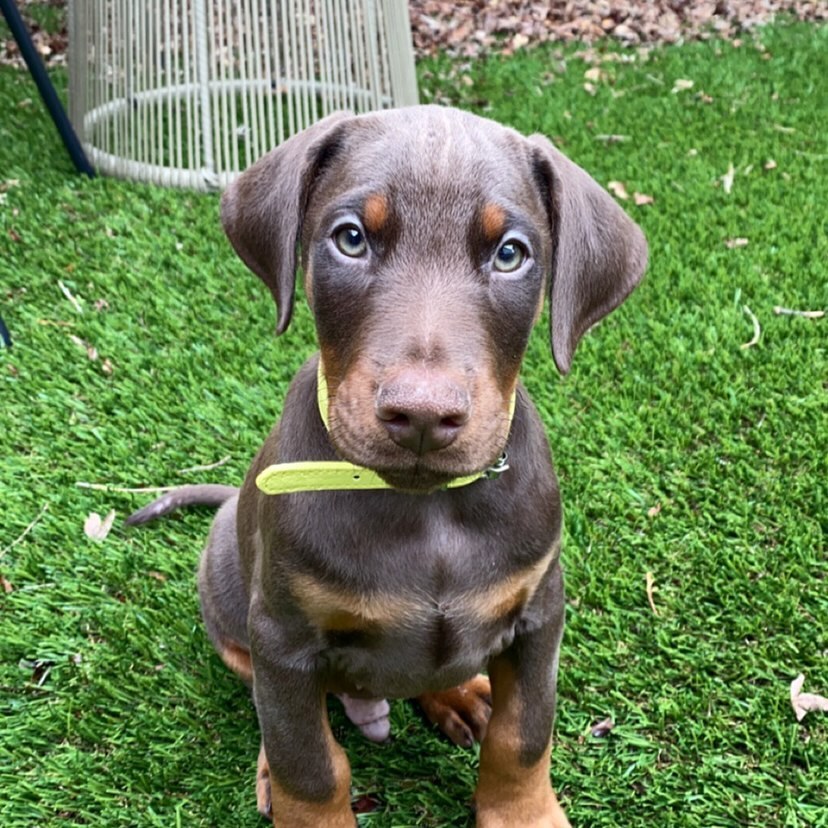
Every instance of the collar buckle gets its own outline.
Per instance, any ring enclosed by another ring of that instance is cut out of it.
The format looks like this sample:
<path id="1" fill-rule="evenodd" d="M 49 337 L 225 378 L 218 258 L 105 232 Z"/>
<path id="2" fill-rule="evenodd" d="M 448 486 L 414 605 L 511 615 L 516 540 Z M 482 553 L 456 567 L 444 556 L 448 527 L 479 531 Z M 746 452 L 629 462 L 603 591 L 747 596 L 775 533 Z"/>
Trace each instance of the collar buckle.
<path id="1" fill-rule="evenodd" d="M 504 472 L 510 468 L 508 462 L 508 454 L 504 451 L 495 463 L 483 472 L 483 476 L 488 479 L 497 478 Z"/>

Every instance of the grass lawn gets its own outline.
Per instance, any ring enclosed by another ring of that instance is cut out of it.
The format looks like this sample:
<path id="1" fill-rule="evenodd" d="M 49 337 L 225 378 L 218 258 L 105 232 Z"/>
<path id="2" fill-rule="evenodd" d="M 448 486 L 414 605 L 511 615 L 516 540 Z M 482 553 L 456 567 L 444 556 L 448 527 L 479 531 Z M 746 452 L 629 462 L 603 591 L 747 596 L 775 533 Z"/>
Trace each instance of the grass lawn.
<path id="1" fill-rule="evenodd" d="M 628 303 L 583 341 L 567 379 L 556 375 L 542 324 L 531 342 L 523 375 L 550 432 L 566 506 L 565 564 L 569 599 L 552 774 L 574 827 L 685 826 L 695 828 L 828 826 L 828 715 L 815 713 L 797 724 L 789 700 L 789 683 L 802 671 L 807 690 L 828 695 L 828 494 L 828 320 L 774 314 L 774 306 L 810 311 L 828 308 L 828 27 L 779 24 L 738 48 L 714 41 L 653 51 L 647 60 L 607 61 L 585 91 L 585 63 L 551 49 L 465 65 L 441 60 L 420 64 L 423 98 L 471 108 L 527 132 L 542 131 L 605 185 L 622 181 L 631 197 L 623 204 L 646 231 L 652 251 L 648 277 Z M 0 69 L 0 310 L 16 341 L 0 354 L 0 815 L 1 826 L 259 826 L 253 783 L 259 736 L 249 696 L 216 658 L 200 625 L 193 571 L 211 516 L 190 512 L 141 530 L 126 531 L 119 521 L 148 497 L 79 487 L 79 481 L 130 487 L 206 480 L 236 484 L 278 412 L 290 377 L 315 346 L 310 316 L 303 307 L 285 337 L 273 339 L 274 310 L 265 289 L 235 258 L 218 225 L 216 197 L 76 176 L 26 74 Z M 393 704 L 393 743 L 371 747 L 332 706 L 334 728 L 353 760 L 354 798 L 371 794 L 380 804 L 358 821 L 372 828 L 467 825 L 478 756 L 436 737 L 408 704 Z M 84 536 L 86 515 L 114 509 L 119 519 L 103 543 Z M 616 726 L 606 738 L 591 737 L 590 727 L 609 716 Z M 182 470 L 230 458 L 209 473 Z M 654 579 L 654 614 L 647 597 L 646 573 Z M 653 204 L 634 205 L 633 192 L 653 196 Z"/>

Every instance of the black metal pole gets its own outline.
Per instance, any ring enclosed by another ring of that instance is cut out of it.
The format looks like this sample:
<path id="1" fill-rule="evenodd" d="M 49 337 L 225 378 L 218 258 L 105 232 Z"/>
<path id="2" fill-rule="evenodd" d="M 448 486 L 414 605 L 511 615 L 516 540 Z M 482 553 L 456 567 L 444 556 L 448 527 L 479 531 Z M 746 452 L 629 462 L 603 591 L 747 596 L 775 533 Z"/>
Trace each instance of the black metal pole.
<path id="1" fill-rule="evenodd" d="M 95 177 L 95 171 L 89 162 L 52 83 L 34 46 L 27 28 L 13 0 L 0 0 L 0 8 L 11 30 L 16 42 L 56 127 L 60 134 L 64 144 L 78 171 L 91 177 Z"/>

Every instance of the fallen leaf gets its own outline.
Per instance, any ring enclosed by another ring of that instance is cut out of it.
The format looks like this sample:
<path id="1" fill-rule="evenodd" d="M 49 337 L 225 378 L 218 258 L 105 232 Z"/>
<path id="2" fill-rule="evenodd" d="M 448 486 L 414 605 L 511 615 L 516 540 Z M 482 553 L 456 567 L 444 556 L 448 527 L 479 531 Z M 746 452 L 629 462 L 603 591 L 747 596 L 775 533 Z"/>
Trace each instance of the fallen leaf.
<path id="1" fill-rule="evenodd" d="M 654 203 L 654 197 L 650 195 L 638 192 L 634 192 L 633 197 L 634 203 L 639 206 L 648 205 Z"/>
<path id="2" fill-rule="evenodd" d="M 2 585 L 3 590 L 5 594 L 9 594 L 14 590 L 13 586 L 4 576 L 0 576 L 0 585 Z"/>
<path id="3" fill-rule="evenodd" d="M 116 514 L 115 510 L 111 510 L 103 520 L 99 514 L 94 512 L 89 514 L 84 524 L 84 532 L 90 539 L 102 541 L 106 538 L 110 531 Z"/>
<path id="4" fill-rule="evenodd" d="M 745 349 L 755 346 L 759 343 L 761 336 L 761 327 L 757 317 L 747 305 L 743 305 L 743 312 L 747 315 L 751 322 L 753 327 L 753 335 L 751 340 L 741 345 L 740 348 Z"/>
<path id="5" fill-rule="evenodd" d="M 80 303 L 65 284 L 60 280 L 58 280 L 58 285 L 61 291 L 73 306 L 77 313 L 83 313 L 83 309 Z"/>
<path id="6" fill-rule="evenodd" d="M 654 593 L 656 590 L 654 577 L 651 571 L 645 573 L 646 591 L 648 602 L 654 615 L 658 615 L 658 611 L 654 602 Z"/>
<path id="7" fill-rule="evenodd" d="M 720 178 L 725 193 L 729 194 L 732 189 L 735 173 L 735 169 L 732 163 L 729 164 L 727 172 Z"/>
<path id="8" fill-rule="evenodd" d="M 150 577 L 158 581 L 163 583 L 167 581 L 167 576 L 160 572 L 154 570 L 147 573 Z"/>
<path id="9" fill-rule="evenodd" d="M 768 160 L 764 165 L 764 169 L 767 170 L 771 170 L 776 168 L 777 166 L 777 162 L 773 159 L 768 159 Z"/>
<path id="10" fill-rule="evenodd" d="M 583 84 L 583 88 L 585 92 L 592 96 L 595 96 L 597 92 L 596 86 L 593 83 L 587 82 Z"/>
<path id="11" fill-rule="evenodd" d="M 590 733 L 594 738 L 605 738 L 612 730 L 615 726 L 613 720 L 609 717 L 596 724 L 591 728 Z"/>
<path id="12" fill-rule="evenodd" d="M 612 35 L 622 40 L 630 42 L 634 42 L 639 40 L 637 33 L 629 26 L 623 23 L 616 26 L 612 29 Z"/>
<path id="13" fill-rule="evenodd" d="M 680 79 L 675 80 L 673 87 L 671 91 L 674 94 L 691 89 L 694 85 L 694 81 L 689 79 Z"/>
<path id="14" fill-rule="evenodd" d="M 622 200 L 627 200 L 629 197 L 624 184 L 622 182 L 613 180 L 608 183 L 607 188 L 611 192 L 618 198 Z"/>
<path id="15" fill-rule="evenodd" d="M 828 712 L 828 698 L 823 696 L 814 694 L 801 692 L 805 679 L 804 674 L 800 674 L 793 681 L 790 686 L 790 694 L 791 702 L 797 721 L 801 721 L 809 712 Z"/>
<path id="16" fill-rule="evenodd" d="M 379 807 L 380 803 L 379 799 L 369 794 L 364 795 L 359 797 L 352 803 L 352 807 L 355 813 L 360 814 L 369 813 L 375 811 Z"/>
<path id="17" fill-rule="evenodd" d="M 599 67 L 595 66 L 590 68 L 584 74 L 585 81 L 598 82 L 606 79 L 606 73 Z"/>
<path id="18" fill-rule="evenodd" d="M 731 249 L 744 247 L 748 245 L 749 241 L 747 238 L 741 237 L 737 237 L 735 238 L 731 238 L 725 241 L 725 245 Z"/>
<path id="19" fill-rule="evenodd" d="M 647 511 L 648 517 L 655 517 L 661 512 L 662 508 L 661 502 L 656 504 Z"/>

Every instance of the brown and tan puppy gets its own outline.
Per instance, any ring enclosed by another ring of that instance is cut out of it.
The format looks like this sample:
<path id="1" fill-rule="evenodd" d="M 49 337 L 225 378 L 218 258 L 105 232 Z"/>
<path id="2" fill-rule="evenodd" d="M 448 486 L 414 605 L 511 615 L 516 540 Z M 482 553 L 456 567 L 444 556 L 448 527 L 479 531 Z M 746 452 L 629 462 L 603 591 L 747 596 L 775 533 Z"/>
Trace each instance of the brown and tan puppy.
<path id="1" fill-rule="evenodd" d="M 334 114 L 270 152 L 227 189 L 222 202 L 222 223 L 239 256 L 270 288 L 278 307 L 278 332 L 289 325 L 299 255 L 316 326 L 329 397 L 327 430 L 317 405 L 317 355 L 300 370 L 287 396 L 282 417 L 260 450 L 240 491 L 226 487 L 183 487 L 142 510 L 130 519 L 140 523 L 188 503 L 222 503 L 201 560 L 199 586 L 206 629 L 223 660 L 252 686 L 262 734 L 257 795 L 261 811 L 286 828 L 352 828 L 349 764 L 329 728 L 325 696 L 335 692 L 369 738 L 383 739 L 388 733 L 386 698 L 417 697 L 428 714 L 460 745 L 482 740 L 476 810 L 478 828 L 558 828 L 569 825 L 550 785 L 549 764 L 558 660 L 565 606 L 560 564 L 561 503 L 544 429 L 517 375 L 532 327 L 549 295 L 552 351 L 559 370 L 566 373 L 582 333 L 622 302 L 643 275 L 648 250 L 642 233 L 599 185 L 540 136 L 527 137 L 474 115 L 434 106 L 358 116 Z M 376 491 L 333 491 L 267 495 L 256 489 L 255 476 L 270 463 L 343 459 L 376 471 L 394 488 Z M 444 484 L 491 466 L 507 452 L 508 470 L 455 489 Z"/>

